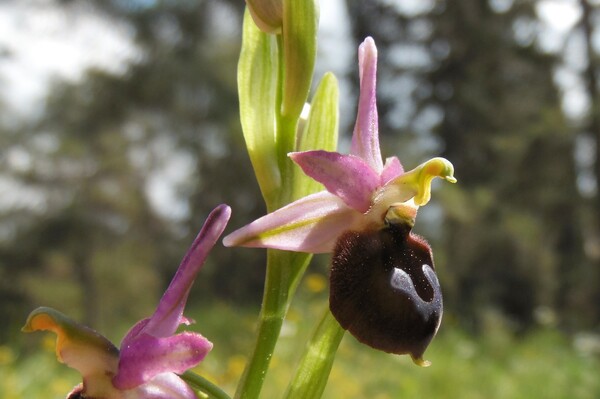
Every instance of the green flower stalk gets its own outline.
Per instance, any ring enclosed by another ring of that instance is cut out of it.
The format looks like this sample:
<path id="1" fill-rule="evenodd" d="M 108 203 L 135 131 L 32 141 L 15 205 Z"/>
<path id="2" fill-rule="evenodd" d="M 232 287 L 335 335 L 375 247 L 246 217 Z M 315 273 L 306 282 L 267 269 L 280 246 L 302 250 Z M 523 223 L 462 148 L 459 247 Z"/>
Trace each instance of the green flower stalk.
<path id="1" fill-rule="evenodd" d="M 280 1 L 247 1 L 248 9 L 244 18 L 242 47 L 238 69 L 238 80 L 242 128 L 250 157 L 267 209 L 271 211 L 320 189 L 319 184 L 301 184 L 308 180 L 300 173 L 287 156 L 289 152 L 320 148 L 334 150 L 337 139 L 337 83 L 333 75 L 327 75 L 317 90 L 308 119 L 299 134 L 300 114 L 306 102 L 312 79 L 316 54 L 316 35 L 318 24 L 318 8 L 315 1 L 284 0 Z M 267 256 L 267 269 L 263 300 L 259 320 L 256 346 L 235 393 L 237 398 L 258 398 L 286 313 L 299 281 L 311 258 L 311 254 L 269 250 Z M 281 5 L 281 29 L 279 29 L 279 5 Z"/>

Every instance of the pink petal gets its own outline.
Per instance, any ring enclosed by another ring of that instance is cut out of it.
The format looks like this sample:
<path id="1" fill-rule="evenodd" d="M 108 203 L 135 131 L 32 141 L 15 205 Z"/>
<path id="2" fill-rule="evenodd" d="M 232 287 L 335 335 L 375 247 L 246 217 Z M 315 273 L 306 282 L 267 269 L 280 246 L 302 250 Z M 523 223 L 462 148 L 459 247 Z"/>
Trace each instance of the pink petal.
<path id="1" fill-rule="evenodd" d="M 398 158 L 394 156 L 395 157 L 390 157 L 386 159 L 385 165 L 381 174 L 381 184 L 382 186 L 404 173 L 404 170 Z"/>
<path id="2" fill-rule="evenodd" d="M 182 322 L 182 315 L 190 289 L 208 254 L 224 230 L 231 214 L 231 209 L 226 205 L 220 205 L 212 211 L 188 252 L 182 261 L 174 277 L 159 303 L 155 312 L 142 330 L 137 333 L 144 332 L 159 337 L 166 337 L 173 334 Z"/>
<path id="3" fill-rule="evenodd" d="M 383 167 L 379 143 L 378 130 L 378 116 L 376 102 L 376 82 L 377 60 L 377 50 L 374 42 L 371 37 L 367 37 L 363 43 L 359 46 L 359 63 L 360 89 L 358 111 L 352 140 L 351 153 L 362 158 L 379 174 Z"/>
<path id="4" fill-rule="evenodd" d="M 380 185 L 380 177 L 363 159 L 352 155 L 343 155 L 336 152 L 318 150 L 293 153 L 289 154 L 290 158 L 302 168 L 304 173 L 323 184 L 328 191 L 342 199 L 347 205 L 362 213 L 366 212 L 371 206 L 372 195 Z"/>
<path id="5" fill-rule="evenodd" d="M 138 322 L 132 327 L 130 329 L 122 340 L 121 343 L 121 347 L 124 348 L 130 345 L 142 332 L 150 320 L 150 318 L 146 318 Z"/>
<path id="6" fill-rule="evenodd" d="M 163 373 L 156 376 L 147 383 L 138 387 L 133 390 L 134 393 L 131 396 L 127 395 L 127 398 L 151 399 L 197 399 L 198 397 L 185 381 L 184 381 L 174 373 Z"/>
<path id="7" fill-rule="evenodd" d="M 113 383 L 118 389 L 125 390 L 139 386 L 149 381 L 159 374 L 167 372 L 181 373 L 197 365 L 212 348 L 212 343 L 198 333 L 184 332 L 177 335 L 164 338 L 159 338 L 143 333 L 139 335 L 126 346 L 121 349 L 118 371 L 117 375 L 113 378 Z"/>
<path id="8" fill-rule="evenodd" d="M 344 231 L 352 229 L 360 222 L 362 214 L 349 207 L 338 197 L 326 191 L 322 191 L 302 198 L 259 219 L 235 231 L 224 238 L 223 243 L 227 246 L 236 246 L 274 248 L 301 252 L 318 253 L 331 252 L 339 235 Z"/>

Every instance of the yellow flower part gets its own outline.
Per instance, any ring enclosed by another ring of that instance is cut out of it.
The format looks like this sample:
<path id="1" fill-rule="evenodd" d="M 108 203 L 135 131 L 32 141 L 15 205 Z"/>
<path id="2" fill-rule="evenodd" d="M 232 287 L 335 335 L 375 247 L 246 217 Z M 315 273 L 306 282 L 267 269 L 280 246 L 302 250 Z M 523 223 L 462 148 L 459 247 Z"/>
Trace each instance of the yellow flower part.
<path id="1" fill-rule="evenodd" d="M 114 390 L 107 376 L 112 376 L 117 372 L 119 351 L 111 342 L 93 330 L 75 322 L 60 312 L 50 308 L 41 307 L 30 313 L 22 332 L 47 331 L 53 332 L 57 335 L 56 346 L 56 355 L 58 360 L 79 371 L 87 383 L 87 394 L 93 398 L 97 392 L 105 393 Z"/>

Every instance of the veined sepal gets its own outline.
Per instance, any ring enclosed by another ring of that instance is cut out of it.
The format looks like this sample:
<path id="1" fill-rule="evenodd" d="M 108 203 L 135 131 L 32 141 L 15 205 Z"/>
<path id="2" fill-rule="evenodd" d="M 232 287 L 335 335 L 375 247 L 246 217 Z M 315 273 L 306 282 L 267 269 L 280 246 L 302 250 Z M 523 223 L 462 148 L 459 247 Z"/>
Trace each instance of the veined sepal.
<path id="1" fill-rule="evenodd" d="M 244 17 L 242 45 L 238 67 L 238 88 L 241 124 L 246 145 L 263 198 L 267 204 L 273 203 L 281 186 L 281 175 L 277 155 L 276 132 L 277 99 L 279 68 L 279 52 L 276 38 L 260 30 L 255 24 L 247 10 Z"/>

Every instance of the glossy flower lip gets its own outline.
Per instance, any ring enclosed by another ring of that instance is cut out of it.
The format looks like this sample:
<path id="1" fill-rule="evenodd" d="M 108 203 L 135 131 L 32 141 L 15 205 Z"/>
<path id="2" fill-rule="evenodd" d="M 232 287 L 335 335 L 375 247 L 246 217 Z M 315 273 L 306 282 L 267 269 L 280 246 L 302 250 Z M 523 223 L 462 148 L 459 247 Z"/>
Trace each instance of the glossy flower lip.
<path id="1" fill-rule="evenodd" d="M 34 310 L 29 316 L 22 330 L 26 332 L 45 330 L 54 332 L 57 336 L 56 351 L 58 360 L 79 371 L 83 379 L 83 384 L 75 388 L 74 393 L 80 393 L 88 397 L 118 399 L 124 398 L 183 399 L 193 399 L 197 397 L 193 391 L 176 373 L 181 373 L 197 365 L 212 348 L 212 343 L 198 333 L 190 332 L 175 333 L 179 325 L 191 323 L 182 315 L 192 285 L 208 254 L 224 230 L 231 214 L 230 207 L 220 204 L 208 217 L 203 227 L 185 256 L 153 315 L 135 324 L 123 339 L 120 351 L 107 339 L 90 328 L 80 325 L 56 310 L 44 307 Z"/>
<path id="2" fill-rule="evenodd" d="M 455 183 L 454 168 L 450 162 L 442 158 L 434 158 L 406 173 L 397 157 L 390 157 L 383 162 L 379 145 L 378 118 L 376 103 L 376 80 L 377 50 L 373 39 L 369 37 L 359 47 L 359 62 L 360 92 L 357 118 L 353 134 L 350 155 L 318 150 L 290 153 L 289 157 L 310 177 L 324 185 L 326 190 L 300 199 L 265 216 L 233 232 L 224 238 L 223 243 L 227 246 L 264 247 L 311 253 L 331 252 L 334 248 L 336 241 L 345 231 L 352 230 L 360 231 L 381 228 L 384 224 L 385 215 L 391 207 L 404 203 L 413 208 L 414 212 L 430 200 L 431 182 L 436 176 Z"/>
<path id="3" fill-rule="evenodd" d="M 330 274 L 330 310 L 343 328 L 347 330 L 360 342 L 379 350 L 400 355 L 408 354 L 419 366 L 429 366 L 429 362 L 423 359 L 423 354 L 439 328 L 443 311 L 443 302 L 441 290 L 435 271 L 432 250 L 424 239 L 411 233 L 412 221 L 405 218 L 405 208 L 389 213 L 386 227 L 377 230 L 345 232 L 338 241 L 332 259 Z"/>

